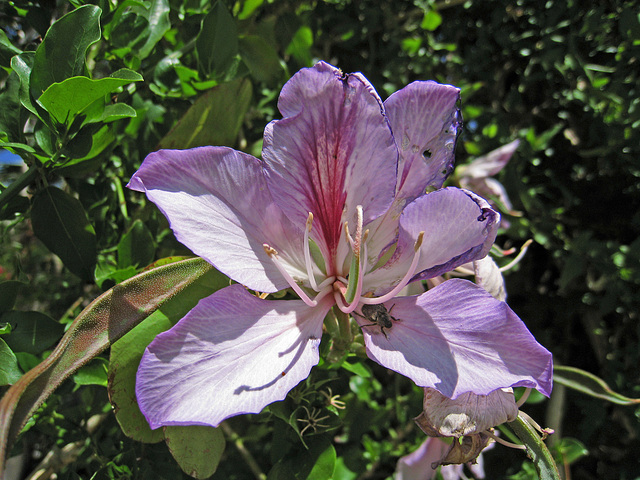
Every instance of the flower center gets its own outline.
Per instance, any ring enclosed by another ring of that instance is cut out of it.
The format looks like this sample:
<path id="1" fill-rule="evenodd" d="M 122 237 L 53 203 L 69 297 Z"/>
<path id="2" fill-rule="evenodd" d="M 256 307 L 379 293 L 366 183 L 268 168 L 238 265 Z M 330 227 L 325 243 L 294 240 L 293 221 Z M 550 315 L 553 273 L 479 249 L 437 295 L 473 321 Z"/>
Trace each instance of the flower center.
<path id="1" fill-rule="evenodd" d="M 289 273 L 280 260 L 277 251 L 267 244 L 263 244 L 264 250 L 291 287 L 308 306 L 315 307 L 321 299 L 332 293 L 339 309 L 346 314 L 353 312 L 359 305 L 366 304 L 373 305 L 385 302 L 395 297 L 410 281 L 416 270 L 420 255 L 420 247 L 423 241 L 424 231 L 420 232 L 414 246 L 414 255 L 410 267 L 399 283 L 389 292 L 379 297 L 366 297 L 362 295 L 363 285 L 363 279 L 366 273 L 367 263 L 367 248 L 366 241 L 370 230 L 363 230 L 363 207 L 359 204 L 356 208 L 356 227 L 354 236 L 351 235 L 348 222 L 343 223 L 346 241 L 351 249 L 352 255 L 349 272 L 347 277 L 340 275 L 327 277 L 318 284 L 316 279 L 315 272 L 320 270 L 312 258 L 310 250 L 310 234 L 313 222 L 313 213 L 309 213 L 305 226 L 303 243 L 306 272 L 310 288 L 317 293 L 312 299 Z"/>

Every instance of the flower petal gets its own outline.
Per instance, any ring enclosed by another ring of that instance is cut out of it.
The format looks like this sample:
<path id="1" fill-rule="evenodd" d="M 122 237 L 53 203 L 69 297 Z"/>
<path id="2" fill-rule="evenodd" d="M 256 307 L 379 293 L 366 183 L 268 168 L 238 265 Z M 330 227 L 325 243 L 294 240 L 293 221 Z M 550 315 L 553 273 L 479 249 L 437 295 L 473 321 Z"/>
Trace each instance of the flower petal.
<path id="1" fill-rule="evenodd" d="M 461 181 L 465 178 L 481 179 L 496 175 L 506 166 L 519 145 L 520 141 L 516 140 L 490 152 L 484 156 L 477 158 L 467 165 L 462 165 L 457 168 L 456 174 L 460 177 Z"/>
<path id="2" fill-rule="evenodd" d="M 322 322 L 332 303 L 326 302 L 312 309 L 299 300 L 268 301 L 252 296 L 241 285 L 232 285 L 200 301 L 196 307 L 171 329 L 157 336 L 145 351 L 137 373 L 136 394 L 140 408 L 153 428 L 171 425 L 205 425 L 216 426 L 226 418 L 243 413 L 259 413 L 267 404 L 284 399 L 287 393 L 309 374 L 310 369 L 319 361 L 318 348 L 322 331 Z"/>
<path id="3" fill-rule="evenodd" d="M 395 298 L 385 304 L 395 319 L 391 328 L 385 330 L 386 336 L 381 334 L 378 326 L 363 328 L 366 348 L 369 357 L 382 365 L 410 378 L 419 386 L 433 388 L 453 400 L 467 391 L 484 396 L 499 388 L 522 386 L 536 388 L 545 395 L 550 395 L 552 380 L 552 355 L 543 347 L 537 343 L 524 324 L 506 304 L 495 299 L 486 291 L 466 280 L 451 279 L 419 296 Z M 356 318 L 360 324 L 365 324 L 367 320 Z"/>
<path id="4" fill-rule="evenodd" d="M 273 201 L 267 188 L 260 161 L 252 156 L 224 147 L 202 147 L 188 150 L 163 150 L 150 154 L 132 178 L 128 187 L 146 193 L 149 199 L 156 204 L 168 219 L 177 239 L 231 278 L 253 289 L 270 292 L 286 288 L 288 284 L 264 251 L 263 244 L 267 243 L 280 253 L 280 259 L 294 278 L 305 278 L 302 229 L 290 223 Z"/>
<path id="5" fill-rule="evenodd" d="M 418 264 L 412 281 L 435 277 L 451 270 L 463 264 L 483 257 L 487 254 L 495 240 L 500 217 L 485 200 L 470 192 L 456 188 L 450 187 L 432 192 L 416 199 L 405 208 L 400 218 L 400 231 L 396 251 L 386 264 L 365 276 L 365 291 L 372 291 L 379 295 L 387 291 L 404 277 L 414 257 L 414 246 L 420 232 L 424 232 Z"/>
<path id="6" fill-rule="evenodd" d="M 461 121 L 457 104 L 460 94 L 460 89 L 449 85 L 444 85 L 431 81 L 416 81 L 393 94 L 383 103 L 400 153 L 400 159 L 398 167 L 398 197 L 412 199 L 423 194 L 427 186 L 441 187 L 445 179 L 453 169 L 455 143 Z"/>
<path id="7" fill-rule="evenodd" d="M 437 464 L 446 454 L 451 446 L 439 438 L 433 437 L 428 437 L 419 448 L 410 454 L 400 458 L 397 464 L 395 480 L 430 480 L 436 477 L 437 470 L 432 468 L 432 464 Z M 462 466 L 448 466 L 443 468 L 443 474 L 445 469 L 458 471 L 462 473 Z M 450 477 L 452 478 L 459 479 L 461 475 Z"/>
<path id="8" fill-rule="evenodd" d="M 341 238 L 343 220 L 354 222 L 357 204 L 363 206 L 365 224 L 385 212 L 393 200 L 398 156 L 391 130 L 383 113 L 381 101 L 368 81 L 359 74 L 346 75 L 323 61 L 312 67 L 300 71 L 283 87 L 279 100 L 279 108 L 284 118 L 270 123 L 265 130 L 263 154 L 269 187 L 277 203 L 295 224 L 304 226 L 309 212 L 313 213 L 314 219 L 312 235 L 327 258 L 331 258 Z"/>

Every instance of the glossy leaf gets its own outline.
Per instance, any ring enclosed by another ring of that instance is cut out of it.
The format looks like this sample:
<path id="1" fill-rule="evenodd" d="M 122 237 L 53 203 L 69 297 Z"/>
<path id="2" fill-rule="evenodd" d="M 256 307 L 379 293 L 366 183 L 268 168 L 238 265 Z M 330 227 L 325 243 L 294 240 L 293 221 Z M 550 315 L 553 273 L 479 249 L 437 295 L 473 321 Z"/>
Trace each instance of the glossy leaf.
<path id="1" fill-rule="evenodd" d="M 74 10 L 60 18 L 51 26 L 42 42 L 36 51 L 30 81 L 30 91 L 33 98 L 38 99 L 47 89 L 51 85 L 71 77 L 80 76 L 85 74 L 86 51 L 90 46 L 101 38 L 100 23 L 101 8 L 91 5 L 85 5 Z"/>
<path id="2" fill-rule="evenodd" d="M 58 255 L 67 268 L 72 272 L 87 281 L 92 281 L 96 260 L 96 240 L 95 233 L 80 202 L 69 194 L 55 187 L 48 187 L 37 193 L 33 203 L 32 212 L 32 224 L 35 235 L 54 253 Z"/>
<path id="3" fill-rule="evenodd" d="M 19 93 L 20 101 L 25 108 L 36 115 L 39 114 L 33 105 L 31 98 L 29 86 L 30 82 L 30 78 L 35 56 L 35 52 L 26 52 L 15 56 L 11 60 L 11 67 L 18 76 L 20 80 L 20 84 Z"/>
<path id="4" fill-rule="evenodd" d="M 120 240 L 117 250 L 118 254 L 118 268 L 125 268 L 132 265 L 140 267 L 148 265 L 153 259 L 155 251 L 154 238 L 149 230 L 142 221 L 136 220 L 129 231 Z"/>
<path id="5" fill-rule="evenodd" d="M 11 385 L 18 381 L 22 374 L 18 366 L 16 357 L 11 349 L 1 337 L 0 340 L 0 386 Z"/>
<path id="6" fill-rule="evenodd" d="M 139 49 L 138 54 L 141 58 L 146 58 L 151 52 L 155 46 L 162 38 L 166 32 L 170 29 L 171 25 L 169 17 L 170 7 L 168 0 L 151 0 L 148 13 L 147 12 L 148 29 L 145 33 L 146 40 L 143 46 Z"/>
<path id="7" fill-rule="evenodd" d="M 11 334 L 4 337 L 5 340 L 14 352 L 25 352 L 36 355 L 41 353 L 56 343 L 62 336 L 64 332 L 64 326 L 43 313 L 35 311 L 12 311 L 5 313 L 2 317 L 2 321 L 11 324 L 12 328 Z"/>
<path id="8" fill-rule="evenodd" d="M 239 130 L 250 103 L 252 91 L 251 83 L 246 79 L 239 79 L 229 83 L 222 84 L 204 93 L 189 109 L 176 125 L 160 142 L 161 148 L 182 149 L 208 145 L 232 145 L 236 143 Z"/>
<path id="9" fill-rule="evenodd" d="M 176 427 L 163 427 L 167 445 L 172 455 L 185 473 L 197 479 L 205 479 L 210 477 L 216 470 L 225 448 L 225 440 L 222 431 L 216 428 L 205 426 L 181 426 Z"/>
<path id="10" fill-rule="evenodd" d="M 9 40 L 4 30 L 0 29 L 0 66 L 9 67 L 11 59 L 13 56 L 21 53 L 21 50 L 14 46 Z"/>
<path id="11" fill-rule="evenodd" d="M 61 124 L 70 124 L 74 117 L 94 102 L 104 97 L 108 94 L 125 85 L 143 80 L 142 76 L 128 69 L 122 69 L 103 79 L 95 80 L 82 76 L 67 78 L 61 82 L 50 85 L 38 99 L 38 103 L 44 108 Z"/>
<path id="12" fill-rule="evenodd" d="M 156 310 L 166 301 L 183 290 L 213 268 L 200 257 L 173 263 L 144 272 L 114 287 L 93 301 L 73 322 L 56 348 L 43 362 L 20 378 L 5 394 L 0 401 L 0 472 L 4 471 L 4 461 L 18 433 L 33 413 L 60 384 L 78 369 L 107 348 Z"/>
<path id="13" fill-rule="evenodd" d="M 199 300 L 228 285 L 229 279 L 212 268 L 174 297 L 162 305 L 159 309 L 112 346 L 110 356 L 108 389 L 110 398 L 117 420 L 125 434 L 137 441 L 148 443 L 154 443 L 163 440 L 162 429 L 151 430 L 146 420 L 138 408 L 135 395 L 136 372 L 144 351 L 148 344 L 154 339 L 156 335 L 170 328 L 197 304 Z"/>
<path id="14" fill-rule="evenodd" d="M 0 141 L 3 137 L 10 142 L 17 142 L 23 139 L 22 130 L 24 124 L 21 120 L 21 114 L 23 111 L 21 107 L 20 96 L 20 79 L 16 73 L 12 72 L 7 79 L 5 85 L 5 90 L 0 95 Z"/>
<path id="15" fill-rule="evenodd" d="M 198 58 L 199 70 L 206 76 L 211 76 L 215 78 L 222 78 L 232 65 L 238 50 L 237 27 L 233 18 L 222 1 L 216 1 L 211 10 L 203 20 L 201 30 L 196 41 L 196 50 Z"/>
<path id="16" fill-rule="evenodd" d="M 636 398 L 630 398 L 615 392 L 600 378 L 588 372 L 574 367 L 562 366 L 554 366 L 554 381 L 569 388 L 571 388 L 587 395 L 621 405 L 629 405 L 640 404 L 640 399 Z"/>

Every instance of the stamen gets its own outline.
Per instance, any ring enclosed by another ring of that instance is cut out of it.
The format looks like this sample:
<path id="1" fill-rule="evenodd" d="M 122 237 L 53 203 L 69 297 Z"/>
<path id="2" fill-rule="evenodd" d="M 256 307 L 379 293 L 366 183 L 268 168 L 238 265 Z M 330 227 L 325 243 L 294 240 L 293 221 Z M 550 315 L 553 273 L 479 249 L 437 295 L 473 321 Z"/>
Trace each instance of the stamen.
<path id="1" fill-rule="evenodd" d="M 401 281 L 388 293 L 380 297 L 371 298 L 365 297 L 361 298 L 360 302 L 364 304 L 379 304 L 392 299 L 407 285 L 415 273 L 420 255 L 420 248 L 423 241 L 424 231 L 421 231 L 414 245 L 414 258 L 407 272 Z"/>
<path id="2" fill-rule="evenodd" d="M 501 438 L 497 436 L 492 432 L 488 430 L 484 432 L 483 432 L 493 439 L 495 441 L 507 447 L 520 450 L 526 450 L 526 449 L 525 445 L 517 444 L 504 440 Z"/>
<path id="3" fill-rule="evenodd" d="M 501 273 L 502 272 L 506 271 L 514 267 L 524 256 L 525 255 L 528 248 L 534 240 L 530 239 L 525 242 L 521 248 L 519 253 L 511 262 L 504 266 L 499 269 Z"/>
<path id="4" fill-rule="evenodd" d="M 529 396 L 532 390 L 531 388 L 526 388 L 523 394 L 520 398 L 517 403 L 517 406 L 520 407 L 525 403 Z"/>
<path id="5" fill-rule="evenodd" d="M 351 246 L 352 250 L 355 248 L 354 245 L 354 241 L 350 233 L 348 225 L 348 221 L 345 221 L 344 224 L 345 237 L 348 244 Z"/>
<path id="6" fill-rule="evenodd" d="M 304 244 L 304 248 L 305 264 L 311 288 L 317 292 L 319 291 L 315 278 L 311 256 L 309 244 L 309 234 L 312 228 L 313 218 L 313 214 L 309 212 L 304 233 L 304 236 L 303 240 Z"/>
<path id="7" fill-rule="evenodd" d="M 281 263 L 278 258 L 278 252 L 273 248 L 267 244 L 263 244 L 264 250 L 273 262 L 277 269 L 283 276 L 287 282 L 291 287 L 299 296 L 304 303 L 311 307 L 317 306 L 317 301 L 310 299 L 308 295 L 304 292 L 291 276 L 285 269 Z"/>

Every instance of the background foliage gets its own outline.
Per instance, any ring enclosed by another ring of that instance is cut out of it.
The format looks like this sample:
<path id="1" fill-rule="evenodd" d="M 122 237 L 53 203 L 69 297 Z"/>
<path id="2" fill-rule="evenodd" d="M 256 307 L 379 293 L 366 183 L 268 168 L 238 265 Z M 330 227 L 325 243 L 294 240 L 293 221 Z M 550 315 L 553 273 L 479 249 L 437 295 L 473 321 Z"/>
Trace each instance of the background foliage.
<path id="1" fill-rule="evenodd" d="M 139 194 L 123 188 L 144 157 L 155 149 L 227 144 L 259 156 L 264 125 L 277 116 L 276 99 L 282 84 L 296 71 L 322 58 L 347 72 L 362 71 L 384 97 L 416 79 L 431 79 L 460 86 L 465 127 L 457 147 L 458 164 L 519 138 L 519 151 L 499 176 L 521 217 L 510 217 L 497 242 L 504 247 L 519 246 L 530 237 L 536 241 L 507 282 L 509 303 L 558 363 L 582 368 L 603 378 L 615 391 L 640 398 L 640 295 L 640 95 L 640 4 L 636 0 L 603 2 L 510 0 L 479 1 L 265 0 L 133 0 L 117 1 L 10 0 L 0 6 L 0 142 L 25 160 L 27 167 L 0 165 L 0 315 L 0 384 L 10 384 L 46 357 L 75 316 L 94 298 L 162 257 L 190 254 L 173 237 L 163 216 Z M 411 419 L 421 411 L 421 394 L 409 381 L 359 358 L 339 364 L 322 364 L 285 400 L 256 415 L 232 418 L 219 431 L 197 433 L 225 451 L 213 479 L 252 478 L 262 471 L 270 478 L 389 478 L 399 457 L 412 451 L 424 438 Z M 61 385 L 29 424 L 12 454 L 24 453 L 27 473 L 49 452 L 73 446 L 71 457 L 54 465 L 59 478 L 187 478 L 166 448 L 188 463 L 189 454 L 174 452 L 185 434 L 179 431 L 145 432 L 134 422 L 134 438 L 166 443 L 141 443 L 126 436 L 111 412 L 107 388 L 108 373 L 130 379 L 137 357 L 154 333 L 142 325 L 112 349 L 125 354 L 98 357 Z M 610 404 L 557 386 L 550 401 L 526 404 L 525 411 L 557 431 L 554 442 L 568 464 L 584 446 L 588 454 L 567 467 L 575 479 L 639 479 L 640 425 L 637 408 Z M 487 478 L 536 478 L 523 454 L 498 447 L 485 454 Z M 212 274 L 156 315 L 156 322 L 176 322 L 188 306 L 222 281 Z M 123 403 L 130 387 L 110 383 L 109 393 Z M 324 420 L 301 434 L 316 409 Z M 340 395 L 344 410 L 329 403 L 326 396 Z"/>

